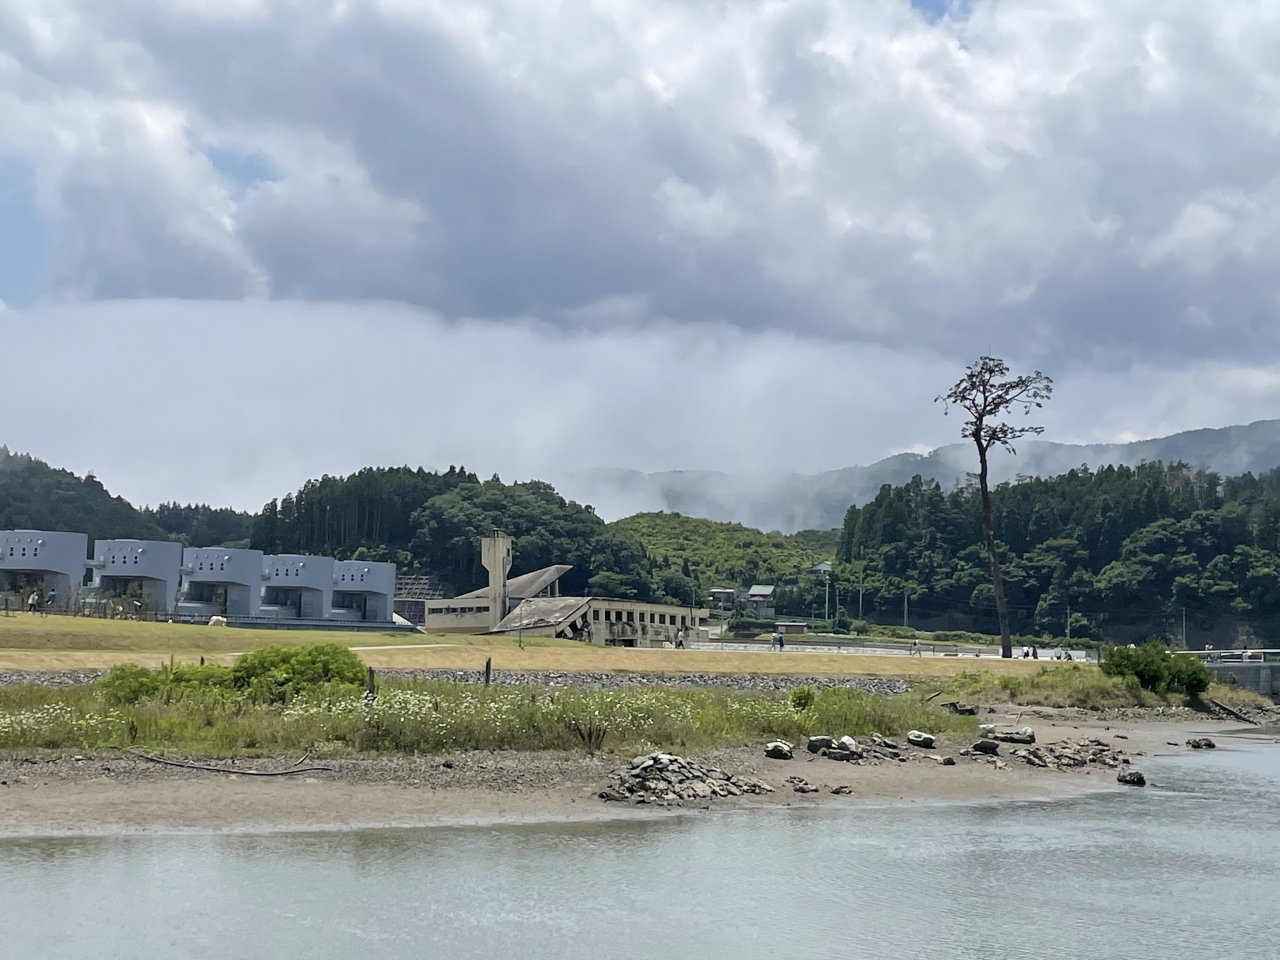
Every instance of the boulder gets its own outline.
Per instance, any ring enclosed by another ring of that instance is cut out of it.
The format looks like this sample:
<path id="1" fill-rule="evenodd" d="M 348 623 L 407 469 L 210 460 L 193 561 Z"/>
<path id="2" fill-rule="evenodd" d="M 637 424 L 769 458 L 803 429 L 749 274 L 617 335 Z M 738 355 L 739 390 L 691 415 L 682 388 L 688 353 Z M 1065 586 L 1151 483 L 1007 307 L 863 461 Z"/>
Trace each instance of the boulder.
<path id="1" fill-rule="evenodd" d="M 840 785 L 833 787 L 830 791 L 832 795 L 852 795 L 854 792 L 854 788 L 849 785 Z"/>
<path id="2" fill-rule="evenodd" d="M 1193 738 L 1186 741 L 1186 745 L 1194 749 L 1216 749 L 1216 744 L 1210 738 Z"/>
<path id="3" fill-rule="evenodd" d="M 856 740 L 846 734 L 840 738 L 838 742 L 842 749 L 854 752 L 858 752 L 860 748 Z"/>
<path id="4" fill-rule="evenodd" d="M 1144 776 L 1140 771 L 1134 770 L 1123 770 L 1117 776 L 1117 782 L 1125 785 L 1142 787 L 1146 785 L 1146 781 Z"/>
<path id="5" fill-rule="evenodd" d="M 945 756 L 940 760 L 940 764 L 946 766 L 955 766 L 956 762 L 954 758 L 950 756 Z"/>
<path id="6" fill-rule="evenodd" d="M 767 758 L 781 760 L 789 760 L 793 759 L 793 746 L 785 741 L 777 740 L 766 744 L 764 748 L 764 753 Z"/>
<path id="7" fill-rule="evenodd" d="M 832 736 L 822 735 L 809 737 L 807 743 L 807 750 L 811 753 L 817 753 L 823 749 L 829 749 L 834 745 L 835 741 Z"/>
<path id="8" fill-rule="evenodd" d="M 924 732 L 916 730 L 912 730 L 907 733 L 907 742 L 912 746 L 924 749 L 931 749 L 935 746 L 936 740 L 934 735 Z"/>
<path id="9" fill-rule="evenodd" d="M 977 753 L 989 755 L 998 755 L 999 751 L 999 745 L 996 741 L 987 739 L 980 739 L 972 745 L 971 750 Z"/>
<path id="10" fill-rule="evenodd" d="M 1036 741 L 1034 730 L 1030 727 L 1025 727 L 1015 732 L 993 733 L 985 734 L 993 739 L 1002 742 L 1020 744 L 1034 744 Z"/>

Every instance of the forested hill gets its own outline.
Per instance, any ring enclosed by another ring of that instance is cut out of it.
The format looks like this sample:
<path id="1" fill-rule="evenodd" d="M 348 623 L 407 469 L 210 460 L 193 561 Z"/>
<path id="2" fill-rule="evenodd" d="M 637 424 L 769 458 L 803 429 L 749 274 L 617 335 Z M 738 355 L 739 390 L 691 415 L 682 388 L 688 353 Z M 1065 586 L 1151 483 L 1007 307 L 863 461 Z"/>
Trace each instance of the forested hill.
<path id="1" fill-rule="evenodd" d="M 156 510 L 140 510 L 121 497 L 112 495 L 92 474 L 82 478 L 67 470 L 55 468 L 29 455 L 9 452 L 8 448 L 0 445 L 0 529 L 39 529 L 87 533 L 89 540 L 119 538 L 176 539 L 195 546 L 215 545 L 248 537 L 249 514 L 201 505 L 164 504 Z"/>
<path id="2" fill-rule="evenodd" d="M 1179 634 L 1184 609 L 1193 635 L 1234 620 L 1268 632 L 1280 621 L 1280 470 L 1223 480 L 1213 472 L 1152 463 L 1139 466 L 1073 470 L 1061 476 L 1000 485 L 992 491 L 993 512 L 1015 632 L 1063 632 L 1069 608 L 1074 634 L 1110 635 L 1126 625 L 1172 636 Z M 937 483 L 916 478 L 906 485 L 883 487 L 869 505 L 849 508 L 842 531 L 837 572 L 847 596 L 852 596 L 862 571 L 865 609 L 887 619 L 900 619 L 905 593 L 913 615 L 923 621 L 972 616 L 977 627 L 990 631 L 994 625 L 994 600 L 982 543 L 979 498 L 973 487 L 944 494 Z"/>
<path id="3" fill-rule="evenodd" d="M 53 467 L 29 455 L 13 453 L 0 445 L 0 529 L 38 529 L 87 533 L 90 539 L 126 537 L 168 539 L 156 523 L 121 497 L 114 496 L 92 475 L 81 478 L 67 470 Z"/>
<path id="4" fill-rule="evenodd" d="M 798 583 L 813 565 L 831 556 L 821 548 L 833 544 L 835 531 L 805 531 L 795 535 L 768 534 L 742 525 L 683 516 L 678 513 L 655 512 L 638 514 L 612 523 L 608 527 L 617 534 L 635 539 L 643 545 L 658 570 L 676 572 L 697 583 L 703 595 L 715 586 L 748 586 L 755 583 Z"/>

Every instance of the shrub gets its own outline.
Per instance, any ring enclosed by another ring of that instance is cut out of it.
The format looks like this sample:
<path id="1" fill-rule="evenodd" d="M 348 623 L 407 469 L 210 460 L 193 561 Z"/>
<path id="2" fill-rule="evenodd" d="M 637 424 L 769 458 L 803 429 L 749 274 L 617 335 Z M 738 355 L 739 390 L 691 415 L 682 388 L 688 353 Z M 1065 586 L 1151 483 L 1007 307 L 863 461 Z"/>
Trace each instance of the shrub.
<path id="1" fill-rule="evenodd" d="M 744 632 L 753 631 L 757 633 L 774 630 L 776 626 L 776 621 L 746 616 L 737 616 L 729 619 L 726 623 L 726 628 L 733 632 Z"/>
<path id="2" fill-rule="evenodd" d="M 1109 650 L 1101 666 L 1107 675 L 1134 679 L 1141 688 L 1160 694 L 1172 692 L 1199 695 L 1208 689 L 1211 676 L 1206 666 L 1198 659 L 1188 656 L 1176 656 L 1161 642 L 1152 640 L 1135 649 L 1124 647 L 1114 647 Z"/>
<path id="3" fill-rule="evenodd" d="M 133 704 L 145 698 L 157 696 L 163 686 L 163 680 L 160 673 L 135 664 L 119 664 L 112 667 L 100 682 L 104 697 L 109 703 L 117 705 Z"/>
<path id="4" fill-rule="evenodd" d="M 266 647 L 242 655 L 230 670 L 232 682 L 237 689 L 248 691 L 255 699 L 273 703 L 287 702 L 303 691 L 324 684 L 362 684 L 366 675 L 366 668 L 358 656 L 340 644 L 312 644 L 292 647 Z"/>
<path id="5" fill-rule="evenodd" d="M 793 708 L 798 711 L 803 711 L 809 709 L 814 703 L 816 699 L 816 694 L 812 687 L 805 685 L 801 685 L 792 690 L 790 696 L 790 701 Z"/>

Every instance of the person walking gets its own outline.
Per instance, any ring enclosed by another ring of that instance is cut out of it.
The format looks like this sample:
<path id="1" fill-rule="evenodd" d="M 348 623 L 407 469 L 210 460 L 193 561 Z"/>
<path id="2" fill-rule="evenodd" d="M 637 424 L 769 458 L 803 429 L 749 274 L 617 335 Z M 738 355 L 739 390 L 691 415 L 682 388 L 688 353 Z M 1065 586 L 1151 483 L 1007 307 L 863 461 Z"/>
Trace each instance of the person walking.
<path id="1" fill-rule="evenodd" d="M 27 604 L 28 610 L 33 616 L 36 612 L 36 608 L 38 603 L 38 594 L 34 589 L 27 598 Z"/>
<path id="2" fill-rule="evenodd" d="M 57 599 L 56 588 L 50 588 L 47 595 L 46 602 L 46 608 L 51 609 L 55 608 Z"/>
<path id="3" fill-rule="evenodd" d="M 676 634 L 675 649 L 685 649 L 683 628 L 678 629 Z"/>
<path id="4" fill-rule="evenodd" d="M 910 655 L 913 656 L 922 657 L 922 647 L 919 639 L 917 638 L 912 640 Z"/>

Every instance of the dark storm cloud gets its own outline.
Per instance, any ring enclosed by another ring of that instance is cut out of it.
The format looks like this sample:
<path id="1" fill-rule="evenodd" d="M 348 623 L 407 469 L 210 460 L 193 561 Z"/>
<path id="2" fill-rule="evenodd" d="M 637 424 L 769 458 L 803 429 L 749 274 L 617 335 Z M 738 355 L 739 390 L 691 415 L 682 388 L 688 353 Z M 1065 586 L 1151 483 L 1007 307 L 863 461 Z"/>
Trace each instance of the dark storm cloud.
<path id="1" fill-rule="evenodd" d="M 4 150 L 23 175 L 36 170 L 38 203 L 51 233 L 46 291 L 51 297 L 267 297 L 405 300 L 453 317 L 533 317 L 567 327 L 712 322 L 966 357 L 996 344 L 1051 367 L 1087 359 L 1121 366 L 1152 355 L 1273 359 L 1276 347 L 1280 210 L 1280 26 L 1260 6 L 1151 2 L 980 2 L 917 10 L 904 0 L 722 4 L 489 2 L 92 2 L 0 0 Z"/>

